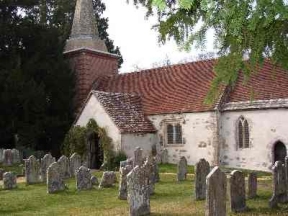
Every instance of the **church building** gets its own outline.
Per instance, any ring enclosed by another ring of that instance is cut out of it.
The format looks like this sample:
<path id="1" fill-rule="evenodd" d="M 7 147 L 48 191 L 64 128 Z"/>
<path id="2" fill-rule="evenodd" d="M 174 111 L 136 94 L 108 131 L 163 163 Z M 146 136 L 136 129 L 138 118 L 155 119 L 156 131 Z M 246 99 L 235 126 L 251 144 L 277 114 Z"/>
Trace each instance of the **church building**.
<path id="1" fill-rule="evenodd" d="M 76 74 L 77 79 L 76 88 L 76 104 L 80 111 L 74 124 L 84 126 L 91 118 L 95 119 L 99 126 L 105 128 L 113 143 L 115 151 L 124 151 L 128 157 L 132 157 L 135 147 L 140 146 L 146 154 L 150 153 L 152 145 L 156 145 L 159 151 L 167 149 L 170 163 L 177 163 L 181 156 L 185 156 L 189 164 L 194 164 L 201 158 L 208 160 L 210 164 L 238 168 L 269 171 L 276 160 L 284 160 L 287 153 L 288 143 L 288 136 L 286 123 L 288 122 L 288 72 L 266 60 L 259 70 L 244 85 L 244 78 L 241 73 L 235 85 L 223 88 L 219 98 L 215 103 L 208 105 L 203 103 L 215 75 L 213 68 L 218 60 L 206 60 L 151 69 L 130 73 L 118 74 L 118 56 L 108 52 L 104 42 L 100 40 L 93 11 L 92 0 L 77 0 L 71 35 L 66 44 L 64 54 L 69 61 Z"/>

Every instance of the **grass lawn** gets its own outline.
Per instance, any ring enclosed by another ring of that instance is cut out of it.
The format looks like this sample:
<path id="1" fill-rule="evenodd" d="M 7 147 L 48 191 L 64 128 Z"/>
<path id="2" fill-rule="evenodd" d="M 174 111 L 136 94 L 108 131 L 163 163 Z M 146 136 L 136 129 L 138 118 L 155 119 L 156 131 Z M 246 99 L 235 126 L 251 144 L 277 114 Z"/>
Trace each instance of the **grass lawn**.
<path id="1" fill-rule="evenodd" d="M 117 199 L 118 191 L 118 186 L 116 183 L 115 187 L 102 189 L 95 188 L 90 191 L 85 191 L 77 192 L 75 188 L 75 182 L 73 178 L 66 182 L 69 188 L 67 191 L 56 194 L 50 195 L 46 193 L 46 185 L 42 184 L 27 186 L 23 183 L 18 184 L 18 188 L 11 191 L 0 190 L 0 215 L 19 215 L 23 216 L 28 215 L 62 215 L 115 215 L 128 215 L 128 206 L 127 201 L 122 201 Z M 176 165 L 160 165 L 160 172 L 161 182 L 157 183 L 155 193 L 151 198 L 151 211 L 153 216 L 160 215 L 204 215 L 205 205 L 205 201 L 193 201 L 194 191 L 194 182 L 193 175 L 188 175 L 188 180 L 178 183 L 176 181 Z M 259 197 L 255 199 L 246 201 L 250 211 L 238 215 L 288 215 L 288 205 L 282 205 L 277 209 L 272 210 L 268 208 L 268 201 L 271 196 L 272 187 L 271 182 L 271 175 L 261 177 L 258 182 L 258 191 Z M 95 175 L 100 179 L 102 172 L 96 172 Z M 236 215 L 229 211 L 228 215 Z M 227 202 L 227 207 L 229 210 L 229 202 Z M 191 166 L 189 169 L 194 170 Z"/>

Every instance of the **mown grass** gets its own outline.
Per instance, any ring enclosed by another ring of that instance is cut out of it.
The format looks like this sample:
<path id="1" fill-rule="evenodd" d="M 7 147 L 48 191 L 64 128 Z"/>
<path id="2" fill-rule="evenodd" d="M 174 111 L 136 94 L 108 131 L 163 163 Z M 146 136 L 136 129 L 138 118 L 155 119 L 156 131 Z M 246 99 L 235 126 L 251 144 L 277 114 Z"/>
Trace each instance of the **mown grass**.
<path id="1" fill-rule="evenodd" d="M 127 201 L 122 201 L 117 199 L 118 191 L 118 183 L 112 188 L 98 189 L 97 187 L 90 191 L 84 191 L 78 192 L 75 188 L 75 180 L 70 178 L 67 182 L 68 188 L 66 191 L 51 195 L 46 193 L 46 185 L 42 184 L 27 186 L 22 182 L 17 189 L 10 191 L 0 190 L 0 215 L 19 215 L 24 216 L 29 215 L 65 215 L 117 215 L 128 215 L 128 206 Z M 194 201 L 194 179 L 193 175 L 188 175 L 188 180 L 181 182 L 176 182 L 175 165 L 161 165 L 159 169 L 163 172 L 160 175 L 161 181 L 156 184 L 155 194 L 151 198 L 151 215 L 165 215 L 169 216 L 180 215 L 204 215 L 205 209 L 205 201 Z M 267 176 L 259 179 L 258 185 L 259 185 L 258 198 L 246 201 L 250 211 L 238 215 L 288 215 L 288 205 L 282 205 L 278 208 L 272 210 L 268 208 L 268 201 L 272 194 L 271 176 Z M 102 172 L 95 172 L 94 174 L 100 179 Z M 237 215 L 229 212 L 229 201 L 227 202 L 228 215 Z"/>

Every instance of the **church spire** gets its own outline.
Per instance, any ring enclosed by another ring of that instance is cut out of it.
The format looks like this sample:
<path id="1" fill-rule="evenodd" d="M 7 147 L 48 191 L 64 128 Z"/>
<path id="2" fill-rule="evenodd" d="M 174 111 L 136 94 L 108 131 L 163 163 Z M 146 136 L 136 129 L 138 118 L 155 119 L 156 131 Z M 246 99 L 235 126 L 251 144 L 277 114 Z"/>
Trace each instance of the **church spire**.
<path id="1" fill-rule="evenodd" d="M 104 42 L 99 38 L 99 34 L 97 28 L 96 21 L 93 9 L 93 5 L 92 0 L 77 0 L 76 5 L 73 22 L 72 29 L 70 37 L 66 42 L 65 53 L 71 51 L 84 48 L 97 51 L 103 52 L 107 52 L 107 48 Z"/>

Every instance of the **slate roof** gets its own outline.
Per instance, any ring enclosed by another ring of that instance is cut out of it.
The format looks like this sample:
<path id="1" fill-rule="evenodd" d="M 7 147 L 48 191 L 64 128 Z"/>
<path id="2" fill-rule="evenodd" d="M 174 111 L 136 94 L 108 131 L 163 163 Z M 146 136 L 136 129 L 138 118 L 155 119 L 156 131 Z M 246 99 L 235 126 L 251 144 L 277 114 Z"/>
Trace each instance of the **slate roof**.
<path id="1" fill-rule="evenodd" d="M 142 107 L 141 97 L 137 95 L 121 93 L 116 93 L 96 91 L 90 92 L 95 96 L 104 108 L 112 120 L 117 126 L 121 133 L 152 133 L 156 132 L 156 131 L 153 125 L 150 121 L 144 114 Z"/>

